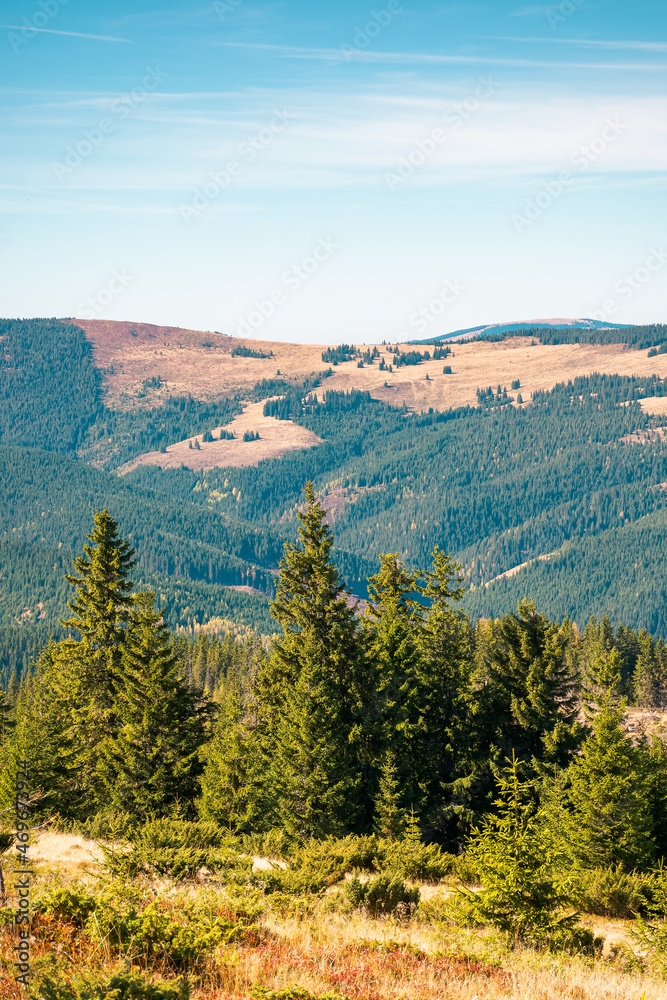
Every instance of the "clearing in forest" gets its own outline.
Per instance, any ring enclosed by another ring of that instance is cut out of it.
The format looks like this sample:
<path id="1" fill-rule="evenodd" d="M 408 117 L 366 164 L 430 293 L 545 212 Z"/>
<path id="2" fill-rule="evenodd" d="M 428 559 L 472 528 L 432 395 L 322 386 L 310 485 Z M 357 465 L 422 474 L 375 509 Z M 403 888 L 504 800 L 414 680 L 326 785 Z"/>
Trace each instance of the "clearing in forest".
<path id="1" fill-rule="evenodd" d="M 205 442 L 203 433 L 169 446 L 165 452 L 149 452 L 138 457 L 118 470 L 119 474 L 125 474 L 140 465 L 154 465 L 163 468 L 179 468 L 183 466 L 194 471 L 216 467 L 230 467 L 257 466 L 261 460 L 280 457 L 294 450 L 314 447 L 323 442 L 317 435 L 289 420 L 282 420 L 263 414 L 264 401 L 247 405 L 242 413 L 224 427 L 211 428 L 213 441 Z M 235 434 L 234 439 L 220 439 L 220 430 Z M 260 439 L 244 440 L 244 434 L 258 434 Z"/>

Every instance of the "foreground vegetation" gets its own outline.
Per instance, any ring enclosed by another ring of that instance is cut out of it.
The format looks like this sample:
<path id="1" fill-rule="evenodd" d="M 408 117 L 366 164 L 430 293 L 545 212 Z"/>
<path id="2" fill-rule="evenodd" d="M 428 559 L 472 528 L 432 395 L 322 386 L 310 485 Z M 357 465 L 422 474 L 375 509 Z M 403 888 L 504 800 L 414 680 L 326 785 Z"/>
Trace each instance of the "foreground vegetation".
<path id="1" fill-rule="evenodd" d="M 529 601 L 502 619 L 473 624 L 456 606 L 462 595 L 460 568 L 436 548 L 428 571 L 409 571 L 396 555 L 384 555 L 368 586 L 372 601 L 360 615 L 345 592 L 332 558 L 333 536 L 311 484 L 307 484 L 298 544 L 286 544 L 271 612 L 281 633 L 269 644 L 172 637 L 151 592 L 137 591 L 130 579 L 136 555 L 107 510 L 97 512 L 91 537 L 67 578 L 73 592 L 64 640 L 50 643 L 16 691 L 0 700 L 0 855 L 16 850 L 12 819 L 19 771 L 30 770 L 30 818 L 37 871 L 32 900 L 32 995 L 49 1000 L 92 1000 L 97 997 L 169 1000 L 188 995 L 310 1000 L 327 998 L 565 996 L 665 997 L 667 965 L 667 740 L 660 729 L 628 731 L 627 696 L 650 705 L 665 699 L 666 651 L 649 636 L 592 620 L 581 636 L 568 621 L 550 623 Z M 1 998 L 18 996 L 11 982 L 18 886 L 6 863 L 6 897 L 0 900 Z M 79 850 L 94 850 L 97 864 L 66 863 L 48 843 L 72 843 L 79 837 Z"/>
<path id="2" fill-rule="evenodd" d="M 615 919 L 592 916 L 609 909 L 610 879 L 602 890 L 603 873 L 578 902 L 589 912 L 578 919 L 595 930 L 581 932 L 570 948 L 530 947 L 489 923 L 481 924 L 465 905 L 470 875 L 461 859 L 457 869 L 426 882 L 415 877 L 406 885 L 400 870 L 401 860 L 411 863 L 417 851 L 411 842 L 393 842 L 392 855 L 399 868 L 377 875 L 375 865 L 389 862 L 369 837 L 305 845 L 272 843 L 234 838 L 212 825 L 186 825 L 173 821 L 126 833 L 142 841 L 142 870 L 120 876 L 115 866 L 121 848 L 103 841 L 106 864 L 95 863 L 101 848 L 75 835 L 41 834 L 31 848 L 37 861 L 33 895 L 31 996 L 43 1000 L 78 1000 L 107 997 L 158 1000 L 236 998 L 283 1000 L 382 1000 L 398 997 L 413 1000 L 561 997 L 663 1000 L 667 995 L 660 955 L 641 946 L 641 920 Z M 11 906 L 0 909 L 0 996 L 5 1000 L 25 995 L 12 979 L 14 937 Z M 204 845 L 208 866 L 203 869 L 166 873 L 186 843 Z M 260 849 L 272 849 L 273 861 L 256 856 Z M 623 893 L 617 878 L 615 904 L 619 907 Z"/>

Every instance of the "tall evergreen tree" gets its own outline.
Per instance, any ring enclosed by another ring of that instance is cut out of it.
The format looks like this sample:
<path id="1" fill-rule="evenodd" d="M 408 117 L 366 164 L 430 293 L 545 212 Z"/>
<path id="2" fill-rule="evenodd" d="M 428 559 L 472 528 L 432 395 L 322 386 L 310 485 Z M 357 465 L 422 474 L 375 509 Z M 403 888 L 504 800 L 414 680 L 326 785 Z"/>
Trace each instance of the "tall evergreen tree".
<path id="1" fill-rule="evenodd" d="M 266 780 L 267 762 L 252 724 L 251 714 L 244 704 L 240 691 L 236 688 L 227 692 L 215 725 L 212 738 L 203 751 L 205 768 L 202 780 L 201 816 L 213 820 L 238 834 L 264 831 L 277 824 L 278 818 L 275 813 L 275 789 Z"/>
<path id="2" fill-rule="evenodd" d="M 492 742 L 503 751 L 502 756 L 507 758 L 513 752 L 527 760 L 545 761 L 563 766 L 583 735 L 576 719 L 578 709 L 576 683 L 566 651 L 567 635 L 537 612 L 532 600 L 519 603 L 518 613 L 505 616 L 492 630 L 487 691 L 491 725 L 494 733 Z"/>
<path id="3" fill-rule="evenodd" d="M 405 806 L 416 805 L 420 812 L 425 795 L 422 779 L 425 762 L 424 755 L 428 734 L 428 721 L 426 717 L 424 664 L 420 647 L 420 636 L 423 623 L 423 610 L 418 599 L 420 586 L 419 575 L 406 569 L 400 562 L 397 554 L 385 554 L 380 557 L 381 564 L 379 572 L 369 578 L 370 600 L 363 624 L 368 667 L 370 700 L 365 722 L 366 752 L 378 773 L 381 769 L 389 751 L 394 755 Z"/>
<path id="4" fill-rule="evenodd" d="M 583 746 L 581 756 L 574 758 L 568 769 L 569 785 L 568 797 L 570 809 L 567 833 L 567 841 L 574 857 L 579 863 L 589 867 L 604 868 L 619 864 L 629 870 L 650 865 L 655 855 L 649 778 L 645 758 L 624 731 L 625 705 L 616 706 L 610 696 L 593 721 L 593 729 Z"/>
<path id="5" fill-rule="evenodd" d="M 163 812 L 178 802 L 191 806 L 198 792 L 201 770 L 200 751 L 205 739 L 205 712 L 196 695 L 182 679 L 163 613 L 154 609 L 155 594 L 147 592 L 135 595 L 124 638 L 122 661 L 122 680 L 114 706 L 118 730 L 105 742 L 100 768 L 108 802 L 114 807 L 142 816 Z"/>
<path id="6" fill-rule="evenodd" d="M 284 633 L 274 644 L 269 660 L 259 671 L 256 687 L 258 718 L 257 732 L 270 765 L 270 779 L 276 788 L 280 815 L 302 836 L 315 836 L 351 828 L 358 812 L 360 773 L 354 741 L 359 709 L 359 657 L 356 615 L 331 558 L 333 535 L 325 520 L 326 512 L 317 499 L 311 482 L 305 488 L 306 509 L 299 514 L 299 544 L 286 543 L 271 611 Z"/>
<path id="7" fill-rule="evenodd" d="M 102 732 L 109 730 L 109 718 L 116 694 L 123 645 L 130 619 L 133 583 L 128 577 L 135 564 L 134 552 L 129 543 L 119 537 L 118 526 L 107 509 L 95 512 L 93 532 L 88 537 L 90 544 L 84 545 L 84 554 L 76 558 L 73 565 L 79 576 L 69 575 L 65 578 L 75 589 L 75 597 L 68 602 L 72 615 L 61 624 L 77 633 L 85 653 L 87 664 L 85 686 L 88 690 L 91 709 L 94 707 Z"/>
<path id="8" fill-rule="evenodd" d="M 389 750 L 381 769 L 379 783 L 379 790 L 375 805 L 374 827 L 377 834 L 381 837 L 396 840 L 400 839 L 405 832 L 407 817 L 406 811 L 401 807 L 401 791 L 398 778 L 398 772 L 393 751 Z"/>
<path id="9" fill-rule="evenodd" d="M 455 836 L 463 801 L 456 783 L 461 770 L 461 765 L 474 751 L 472 735 L 476 727 L 470 718 L 476 714 L 475 700 L 469 697 L 473 667 L 473 639 L 469 618 L 453 606 L 464 594 L 462 568 L 436 546 L 433 552 L 431 569 L 424 573 L 420 593 L 426 609 L 418 635 L 418 645 L 421 655 L 421 693 L 428 730 L 424 740 L 422 782 L 427 791 L 426 800 L 421 809 L 423 823 L 440 837 L 447 831 L 449 836 Z"/>

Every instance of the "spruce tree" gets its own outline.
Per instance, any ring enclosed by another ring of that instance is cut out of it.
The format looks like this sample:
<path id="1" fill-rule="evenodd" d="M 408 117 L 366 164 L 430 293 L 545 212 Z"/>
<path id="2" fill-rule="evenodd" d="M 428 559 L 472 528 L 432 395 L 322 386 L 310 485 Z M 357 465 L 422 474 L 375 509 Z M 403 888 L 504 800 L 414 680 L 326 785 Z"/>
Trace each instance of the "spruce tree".
<path id="1" fill-rule="evenodd" d="M 27 761 L 30 774 L 31 796 L 34 800 L 33 814 L 34 818 L 57 813 L 68 819 L 81 816 L 79 809 L 84 792 L 79 783 L 82 748 L 79 734 L 72 731 L 71 706 L 68 702 L 63 689 L 64 664 L 57 662 L 61 651 L 58 645 L 51 643 L 39 658 L 33 674 L 26 675 L 21 684 L 15 706 L 15 723 L 7 734 L 2 749 L 2 764 L 0 768 L 0 809 L 8 808 L 16 797 L 16 775 L 21 761 Z"/>
<path id="2" fill-rule="evenodd" d="M 388 751 L 393 752 L 406 807 L 415 804 L 421 809 L 426 794 L 422 779 L 426 763 L 425 754 L 428 738 L 428 721 L 426 714 L 425 674 L 420 644 L 420 635 L 423 622 L 423 610 L 418 600 L 419 576 L 402 565 L 397 554 L 386 554 L 380 556 L 381 564 L 379 572 L 368 579 L 370 599 L 363 625 L 371 699 L 365 719 L 366 752 L 377 773 L 381 770 Z"/>
<path id="3" fill-rule="evenodd" d="M 470 697 L 473 666 L 472 631 L 468 617 L 452 605 L 464 595 L 461 567 L 436 547 L 432 554 L 432 568 L 423 574 L 420 592 L 425 608 L 417 639 L 421 657 L 421 698 L 428 729 L 424 738 L 420 781 L 426 790 L 426 802 L 422 804 L 421 813 L 425 828 L 429 828 L 442 839 L 443 834 L 456 837 L 459 816 L 463 802 L 455 785 L 462 764 L 475 750 L 471 736 L 475 728 L 473 720 L 478 710 L 475 697 Z"/>
<path id="4" fill-rule="evenodd" d="M 14 723 L 12 709 L 7 693 L 0 686 L 0 749 L 4 746 L 5 742 L 9 737 L 14 727 Z"/>
<path id="5" fill-rule="evenodd" d="M 514 752 L 525 760 L 545 761 L 562 766 L 567 764 L 570 755 L 578 745 L 583 734 L 576 720 L 578 708 L 576 682 L 567 653 L 567 634 L 537 612 L 532 600 L 519 603 L 517 614 L 506 615 L 492 630 L 492 640 L 489 652 L 487 697 L 493 743 L 504 751 L 503 756 L 508 757 Z"/>
<path id="6" fill-rule="evenodd" d="M 406 825 L 406 812 L 401 806 L 401 792 L 398 777 L 398 772 L 393 751 L 388 750 L 380 772 L 379 785 L 379 790 L 375 803 L 374 826 L 375 832 L 381 837 L 393 840 L 399 840 L 404 833 Z"/>
<path id="7" fill-rule="evenodd" d="M 129 543 L 119 538 L 118 525 L 107 510 L 95 511 L 93 533 L 87 536 L 91 544 L 84 545 L 84 554 L 76 558 L 73 565 L 79 576 L 69 575 L 65 578 L 75 589 L 75 597 L 68 602 L 72 615 L 61 624 L 77 633 L 87 660 L 86 683 L 91 704 L 98 718 L 102 732 L 108 731 L 110 714 L 115 697 L 123 645 L 132 607 L 132 583 L 128 576 L 135 564 L 134 552 Z"/>
<path id="8" fill-rule="evenodd" d="M 257 719 L 256 732 L 270 766 L 267 780 L 273 784 L 282 821 L 301 836 L 319 836 L 352 828 L 358 813 L 360 774 L 354 735 L 358 722 L 360 679 L 356 615 L 331 558 L 333 535 L 325 520 L 326 512 L 317 499 L 311 482 L 305 488 L 306 509 L 299 513 L 299 543 L 286 543 L 271 611 L 284 634 L 274 643 L 269 660 L 260 668 L 256 684 Z"/>
<path id="9" fill-rule="evenodd" d="M 227 692 L 215 725 L 212 738 L 203 751 L 205 768 L 202 780 L 201 816 L 225 826 L 237 834 L 265 831 L 277 823 L 274 789 L 267 787 L 266 776 L 267 764 L 252 726 L 249 709 L 244 705 L 242 695 L 237 687 Z"/>
<path id="10" fill-rule="evenodd" d="M 602 709 L 611 706 L 619 707 L 622 702 L 622 679 L 621 674 L 622 664 L 619 651 L 613 646 L 608 652 L 603 647 L 598 647 L 586 664 L 586 669 L 583 681 L 583 702 L 585 713 L 589 721 Z"/>
<path id="11" fill-rule="evenodd" d="M 122 681 L 114 707 L 118 731 L 104 743 L 100 766 L 108 803 L 114 807 L 142 817 L 166 811 L 177 802 L 191 811 L 198 791 L 201 771 L 200 750 L 205 739 L 205 713 L 196 695 L 183 680 L 162 612 L 154 609 L 155 594 L 147 592 L 135 595 L 127 626 L 122 654 Z"/>
<path id="12" fill-rule="evenodd" d="M 645 758 L 624 731 L 625 706 L 616 706 L 610 696 L 594 719 L 592 732 L 583 745 L 581 757 L 575 757 L 568 769 L 569 784 L 568 797 L 570 811 L 567 840 L 575 860 L 588 867 L 605 868 L 620 864 L 627 870 L 651 865 L 655 854 L 650 797 L 650 787 Z"/>

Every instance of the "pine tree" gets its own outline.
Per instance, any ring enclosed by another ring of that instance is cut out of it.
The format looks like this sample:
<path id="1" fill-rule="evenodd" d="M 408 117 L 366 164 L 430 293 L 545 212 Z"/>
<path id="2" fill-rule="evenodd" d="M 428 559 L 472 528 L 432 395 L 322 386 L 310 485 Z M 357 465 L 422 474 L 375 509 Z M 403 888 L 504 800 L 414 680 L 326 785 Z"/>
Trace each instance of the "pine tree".
<path id="1" fill-rule="evenodd" d="M 602 709 L 611 705 L 618 707 L 622 704 L 622 679 L 621 674 L 622 664 L 619 651 L 613 646 L 608 652 L 602 647 L 598 647 L 586 664 L 586 669 L 583 681 L 583 702 L 586 715 L 589 721 Z"/>
<path id="2" fill-rule="evenodd" d="M 103 760 L 100 765 L 108 801 L 113 807 L 141 816 L 163 812 L 178 802 L 191 804 L 198 792 L 201 770 L 200 751 L 205 739 L 204 711 L 196 696 L 183 680 L 162 612 L 154 609 L 155 594 L 146 592 L 135 595 L 125 635 L 122 660 L 122 684 L 114 706 L 118 730 L 102 747 Z"/>
<path id="3" fill-rule="evenodd" d="M 35 668 L 34 675 L 26 675 L 21 684 L 15 706 L 15 723 L 6 737 L 2 750 L 2 765 L 0 769 L 0 809 L 6 808 L 14 801 L 16 793 L 16 775 L 21 761 L 27 761 L 31 777 L 31 796 L 34 800 L 33 818 L 56 813 L 68 818 L 78 815 L 83 790 L 78 786 L 80 767 L 81 744 L 77 733 L 72 733 L 70 708 L 63 694 L 63 665 L 57 662 L 62 649 L 52 642 L 43 652 Z"/>
<path id="4" fill-rule="evenodd" d="M 535 791 L 533 781 L 520 781 L 519 762 L 513 754 L 497 777 L 499 797 L 495 804 L 497 812 L 487 816 L 479 829 L 475 831 L 467 847 L 467 856 L 478 871 L 482 885 L 481 890 L 464 892 L 477 917 L 508 933 L 515 942 L 520 940 L 538 945 L 567 943 L 567 936 L 573 927 L 577 914 L 563 915 L 563 909 L 570 906 L 568 895 L 557 883 L 557 872 L 565 860 L 561 842 L 552 836 L 534 807 Z"/>
<path id="5" fill-rule="evenodd" d="M 515 752 L 524 759 L 545 760 L 563 766 L 580 741 L 583 732 L 577 722 L 577 700 L 576 679 L 573 674 L 566 649 L 567 634 L 537 612 L 532 600 L 519 603 L 517 614 L 507 615 L 492 630 L 488 669 L 490 722 L 494 732 L 493 742 L 505 751 L 505 757 Z"/>
<path id="6" fill-rule="evenodd" d="M 9 737 L 14 727 L 14 723 L 12 709 L 7 693 L 0 687 L 0 749 L 4 746 L 5 742 Z"/>
<path id="7" fill-rule="evenodd" d="M 640 707 L 646 709 L 662 708 L 665 700 L 665 677 L 663 672 L 664 650 L 662 639 L 657 644 L 645 629 L 638 636 L 638 648 L 632 682 L 632 687 L 635 703 Z"/>
<path id="8" fill-rule="evenodd" d="M 459 764 L 473 751 L 471 735 L 475 725 L 470 723 L 477 713 L 476 699 L 470 696 L 473 665 L 472 633 L 468 616 L 451 606 L 464 595 L 461 567 L 436 547 L 432 554 L 432 568 L 423 575 L 420 593 L 426 609 L 417 636 L 417 641 L 421 656 L 420 698 L 424 717 L 427 721 L 427 731 L 424 737 L 420 781 L 426 790 L 425 803 L 420 807 L 425 826 L 437 831 L 440 840 L 446 831 L 455 837 L 461 803 L 454 785 Z"/>
<path id="9" fill-rule="evenodd" d="M 381 837 L 394 840 L 400 839 L 405 831 L 406 821 L 406 813 L 400 804 L 401 798 L 395 756 L 390 749 L 386 754 L 380 774 L 379 785 L 379 792 L 375 802 L 374 828 L 376 833 Z"/>
<path id="10" fill-rule="evenodd" d="M 239 834 L 264 831 L 276 824 L 275 805 L 265 779 L 267 764 L 251 724 L 249 712 L 243 703 L 241 692 L 236 687 L 226 694 L 211 740 L 204 750 L 205 768 L 202 781 L 201 817 L 228 827 L 232 832 Z"/>
<path id="11" fill-rule="evenodd" d="M 284 633 L 274 644 L 268 662 L 261 667 L 255 684 L 258 716 L 256 731 L 271 769 L 267 777 L 276 790 L 279 811 L 285 823 L 302 836 L 318 836 L 351 828 L 358 811 L 360 772 L 354 741 L 359 699 L 359 660 L 356 616 L 331 558 L 333 535 L 325 520 L 326 513 L 309 482 L 305 487 L 306 510 L 300 513 L 299 544 L 286 543 L 271 611 Z"/>
<path id="12" fill-rule="evenodd" d="M 606 868 L 620 863 L 628 870 L 649 865 L 655 856 L 655 848 L 646 763 L 640 750 L 634 747 L 631 740 L 624 731 L 625 705 L 615 706 L 611 695 L 594 719 L 592 732 L 583 745 L 581 757 L 575 757 L 568 769 L 569 785 L 568 798 L 571 811 L 568 826 L 568 842 L 574 857 L 579 863 L 596 868 Z"/>
<path id="13" fill-rule="evenodd" d="M 421 780 L 425 766 L 425 750 L 428 740 L 428 721 L 425 716 L 424 668 L 419 642 L 424 612 L 418 600 L 419 577 L 416 572 L 408 571 L 399 561 L 397 553 L 380 556 L 381 564 L 379 572 L 370 578 L 368 589 L 371 598 L 364 621 L 364 634 L 369 676 L 369 694 L 372 698 L 365 719 L 366 752 L 376 771 L 380 771 L 388 750 L 394 753 L 398 771 L 398 778 L 406 806 L 417 804 L 420 809 L 426 794 Z"/>
<path id="14" fill-rule="evenodd" d="M 68 602 L 72 615 L 61 624 L 78 633 L 87 659 L 87 687 L 103 725 L 104 716 L 109 713 L 114 701 L 123 644 L 129 621 L 132 604 L 132 583 L 128 576 L 135 564 L 134 551 L 128 542 L 120 539 L 117 525 L 108 510 L 95 511 L 93 533 L 87 536 L 91 544 L 84 545 L 84 555 L 77 557 L 73 565 L 79 576 L 69 575 L 65 578 L 75 588 L 76 597 Z"/>

